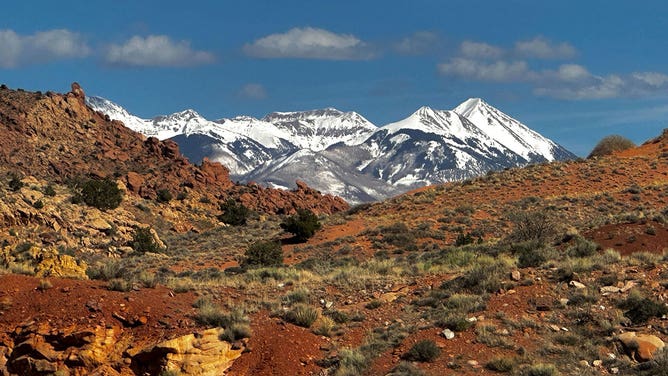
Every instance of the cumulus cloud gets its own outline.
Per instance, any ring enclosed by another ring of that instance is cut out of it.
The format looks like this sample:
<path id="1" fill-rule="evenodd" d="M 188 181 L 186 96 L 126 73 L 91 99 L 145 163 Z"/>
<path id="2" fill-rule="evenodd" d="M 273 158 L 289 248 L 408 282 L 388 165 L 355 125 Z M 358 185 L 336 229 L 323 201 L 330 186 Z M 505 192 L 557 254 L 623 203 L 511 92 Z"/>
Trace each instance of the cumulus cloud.
<path id="1" fill-rule="evenodd" d="M 565 42 L 559 43 L 555 43 L 541 36 L 538 36 L 530 40 L 515 42 L 515 51 L 520 55 L 528 58 L 551 59 L 568 59 L 574 57 L 577 53 L 576 49 L 570 44 Z"/>
<path id="2" fill-rule="evenodd" d="M 437 33 L 426 31 L 418 31 L 409 36 L 403 38 L 394 45 L 394 50 L 398 53 L 404 55 L 421 55 L 436 51 L 440 49 L 442 45 L 441 37 Z"/>
<path id="3" fill-rule="evenodd" d="M 469 41 L 465 41 L 461 43 L 460 50 L 462 55 L 469 58 L 476 58 L 491 59 L 498 58 L 503 55 L 503 50 L 500 48 L 486 43 Z"/>
<path id="4" fill-rule="evenodd" d="M 243 50 L 247 55 L 262 58 L 290 58 L 336 60 L 361 60 L 373 57 L 373 53 L 367 44 L 352 34 L 338 34 L 323 29 L 308 27 L 304 28 L 294 28 L 284 33 L 272 34 L 259 39 L 249 44 L 244 45 Z"/>
<path id="5" fill-rule="evenodd" d="M 191 66 L 211 63 L 215 61 L 214 55 L 210 52 L 194 50 L 188 41 L 174 41 L 167 36 L 163 35 L 151 35 L 146 37 L 134 36 L 122 44 L 114 44 L 109 46 L 104 57 L 106 62 L 113 65 L 126 66 L 170 66 L 174 67 L 187 66 Z"/>
<path id="6" fill-rule="evenodd" d="M 12 30 L 0 30 L 0 67 L 5 68 L 12 68 L 27 64 L 44 63 L 58 60 L 80 58 L 88 56 L 91 51 L 83 37 L 79 34 L 65 29 L 57 29 L 53 30 L 37 32 L 31 35 L 21 35 Z"/>
<path id="7" fill-rule="evenodd" d="M 438 67 L 439 72 L 444 75 L 480 81 L 505 82 L 520 81 L 528 80 L 530 73 L 528 65 L 525 61 L 517 61 L 509 62 L 501 60 L 492 62 L 478 61 L 473 59 L 463 58 L 451 58 L 448 62 L 440 64 Z"/>
<path id="8" fill-rule="evenodd" d="M 264 86 L 260 84 L 254 83 L 250 83 L 243 86 L 238 92 L 239 97 L 258 100 L 267 98 L 267 92 Z"/>

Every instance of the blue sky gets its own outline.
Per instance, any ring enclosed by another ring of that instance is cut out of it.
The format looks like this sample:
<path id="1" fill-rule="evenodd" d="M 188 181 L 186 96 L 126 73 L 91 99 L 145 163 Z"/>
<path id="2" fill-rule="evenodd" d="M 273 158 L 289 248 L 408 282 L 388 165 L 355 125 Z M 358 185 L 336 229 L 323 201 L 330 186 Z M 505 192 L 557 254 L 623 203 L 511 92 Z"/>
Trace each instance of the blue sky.
<path id="1" fill-rule="evenodd" d="M 209 119 L 246 114 L 260 117 L 269 112 L 300 110 L 328 107 L 357 111 L 378 125 L 400 120 L 424 105 L 449 110 L 469 97 L 479 97 L 578 154 L 585 155 L 601 137 L 615 132 L 640 143 L 659 134 L 668 124 L 668 16 L 668 3 L 661 1 L 477 1 L 473 0 L 351 1 L 294 0 L 274 1 L 116 1 L 55 1 L 7 2 L 0 17 L 0 81 L 16 89 L 67 91 L 72 81 L 79 81 L 88 94 L 99 95 L 115 101 L 136 115 L 147 117 L 193 108 Z"/>

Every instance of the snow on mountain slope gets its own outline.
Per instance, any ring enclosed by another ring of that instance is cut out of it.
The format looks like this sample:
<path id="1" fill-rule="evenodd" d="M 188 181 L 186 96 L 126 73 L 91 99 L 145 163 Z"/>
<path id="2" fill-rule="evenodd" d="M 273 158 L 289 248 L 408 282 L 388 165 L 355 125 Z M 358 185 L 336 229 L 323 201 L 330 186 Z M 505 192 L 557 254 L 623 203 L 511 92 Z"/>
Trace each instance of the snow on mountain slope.
<path id="1" fill-rule="evenodd" d="M 285 132 L 290 135 L 287 139 L 300 148 L 321 151 L 334 144 L 341 142 L 348 145 L 360 144 L 378 128 L 362 116 L 354 112 L 343 112 L 333 108 L 326 109 L 297 112 L 275 112 L 267 115 L 261 120 L 274 124 Z"/>
<path id="2" fill-rule="evenodd" d="M 295 153 L 279 158 L 261 166 L 246 176 L 246 181 L 252 181 L 278 188 L 291 188 L 295 186 L 295 181 L 300 180 L 305 182 L 311 187 L 320 191 L 330 193 L 344 198 L 351 204 L 381 200 L 392 195 L 400 193 L 399 189 L 373 177 L 361 173 L 350 166 L 346 158 L 341 158 L 326 151 L 315 151 L 308 149 L 301 149 Z"/>
<path id="3" fill-rule="evenodd" d="M 471 98 L 459 105 L 453 111 L 465 117 L 474 124 L 483 132 L 517 154 L 530 161 L 536 161 L 541 157 L 548 161 L 552 161 L 566 157 L 574 158 L 572 154 L 559 145 L 537 133 L 518 121 L 488 104 L 480 98 Z"/>
<path id="4" fill-rule="evenodd" d="M 121 106 L 102 97 L 88 96 L 86 98 L 86 103 L 93 109 L 111 117 L 109 119 L 122 121 L 126 127 L 143 134 L 147 136 L 155 136 L 157 132 L 153 125 L 152 121 L 140 118 L 131 114 Z"/>
<path id="5" fill-rule="evenodd" d="M 113 119 L 122 121 L 127 127 L 147 136 L 152 136 L 162 140 L 171 138 L 178 142 L 183 152 L 193 163 L 198 163 L 205 157 L 222 163 L 227 166 L 232 177 L 238 179 L 258 166 L 278 156 L 298 150 L 295 146 L 280 137 L 284 133 L 272 124 L 250 117 L 239 117 L 232 119 L 222 119 L 215 122 L 207 120 L 195 111 L 191 109 L 167 115 L 158 116 L 150 120 L 140 118 L 130 114 L 119 105 L 100 97 L 86 97 L 89 106 L 108 115 Z"/>
<path id="6" fill-rule="evenodd" d="M 450 111 L 421 107 L 407 118 L 378 128 L 356 112 L 343 112 L 332 108 L 299 112 L 274 112 L 261 119 L 245 116 L 209 121 L 192 109 L 147 120 L 132 115 L 116 104 L 99 97 L 88 97 L 88 104 L 140 133 L 162 139 L 171 138 L 179 144 L 183 153 L 195 163 L 206 157 L 226 165 L 234 179 L 259 182 L 277 187 L 293 187 L 298 179 L 321 191 L 338 195 L 353 203 L 378 200 L 421 186 L 463 179 L 483 174 L 488 171 L 520 166 L 530 163 L 575 158 L 570 152 L 478 98 L 471 98 Z"/>
<path id="7" fill-rule="evenodd" d="M 513 166 L 528 162 L 487 135 L 467 119 L 452 111 L 434 110 L 428 107 L 422 107 L 405 119 L 382 127 L 363 143 L 359 146 L 368 152 L 368 156 L 363 158 L 356 167 L 360 171 L 378 178 L 394 186 L 409 189 L 424 185 L 463 179 L 484 173 L 489 170 Z"/>

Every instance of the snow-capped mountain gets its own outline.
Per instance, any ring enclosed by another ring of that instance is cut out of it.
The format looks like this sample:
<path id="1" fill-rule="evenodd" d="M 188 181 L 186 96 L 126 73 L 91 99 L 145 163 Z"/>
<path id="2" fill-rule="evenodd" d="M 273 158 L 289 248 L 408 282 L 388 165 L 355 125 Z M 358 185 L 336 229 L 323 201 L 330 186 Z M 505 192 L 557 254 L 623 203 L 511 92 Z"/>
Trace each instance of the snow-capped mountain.
<path id="1" fill-rule="evenodd" d="M 332 108 L 299 112 L 274 112 L 261 119 L 245 116 L 209 121 L 192 109 L 151 119 L 142 119 L 130 114 L 123 108 L 103 98 L 88 97 L 88 104 L 95 109 L 125 123 L 128 127 L 145 135 L 162 139 L 171 138 L 179 144 L 184 155 L 197 162 L 206 157 L 226 165 L 235 179 L 256 182 L 276 187 L 292 187 L 298 179 L 321 191 L 338 195 L 353 203 L 378 200 L 421 186 L 463 179 L 483 174 L 488 171 L 520 166 L 531 163 L 575 158 L 570 152 L 478 98 L 468 99 L 453 110 L 437 110 L 424 106 L 405 119 L 378 128 L 356 112 L 343 112 Z"/>
<path id="2" fill-rule="evenodd" d="M 452 110 L 468 119 L 486 134 L 525 159 L 532 162 L 538 161 L 542 157 L 546 161 L 550 161 L 573 158 L 575 156 L 559 145 L 539 134 L 518 121 L 488 104 L 479 98 L 470 98 Z"/>
<path id="3" fill-rule="evenodd" d="M 355 112 L 343 112 L 333 108 L 325 108 L 327 109 L 298 112 L 275 112 L 266 116 L 261 120 L 274 124 L 289 135 L 289 140 L 300 148 L 319 151 L 323 150 L 330 146 L 341 142 L 347 145 L 355 145 L 364 141 L 378 128 L 362 116 Z"/>

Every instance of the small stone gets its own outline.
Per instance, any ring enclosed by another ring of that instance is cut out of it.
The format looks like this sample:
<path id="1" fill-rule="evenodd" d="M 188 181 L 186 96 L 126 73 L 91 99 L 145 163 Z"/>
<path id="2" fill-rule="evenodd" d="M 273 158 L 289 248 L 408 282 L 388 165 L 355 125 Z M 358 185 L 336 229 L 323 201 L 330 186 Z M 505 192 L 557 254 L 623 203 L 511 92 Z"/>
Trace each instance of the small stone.
<path id="1" fill-rule="evenodd" d="M 602 360 L 594 360 L 592 363 L 593 366 L 596 367 L 601 367 L 603 363 Z"/>
<path id="2" fill-rule="evenodd" d="M 576 288 L 577 289 L 582 289 L 586 288 L 586 286 L 578 281 L 573 280 L 571 281 L 570 281 L 569 285 Z"/>
<path id="3" fill-rule="evenodd" d="M 610 372 L 613 374 L 618 374 L 619 372 L 619 368 L 617 367 L 612 367 L 611 369 L 610 367 Z"/>
<path id="4" fill-rule="evenodd" d="M 588 361 L 586 360 L 582 360 L 578 363 L 582 366 L 586 367 L 590 367 L 590 365 Z"/>
<path id="5" fill-rule="evenodd" d="M 622 290 L 618 287 L 614 286 L 604 286 L 600 288 L 600 292 L 603 294 L 619 293 Z"/>
<path id="6" fill-rule="evenodd" d="M 520 281 L 521 279 L 521 274 L 519 270 L 513 270 L 511 273 L 511 279 L 514 281 Z"/>
<path id="7" fill-rule="evenodd" d="M 479 362 L 475 360 L 469 360 L 468 359 L 467 364 L 474 367 L 479 365 Z"/>
<path id="8" fill-rule="evenodd" d="M 441 333 L 442 336 L 449 340 L 453 339 L 455 337 L 455 333 L 451 330 L 446 328 Z"/>
<path id="9" fill-rule="evenodd" d="M 633 281 L 627 281 L 624 286 L 620 289 L 620 292 L 624 293 L 637 286 L 637 283 Z"/>

